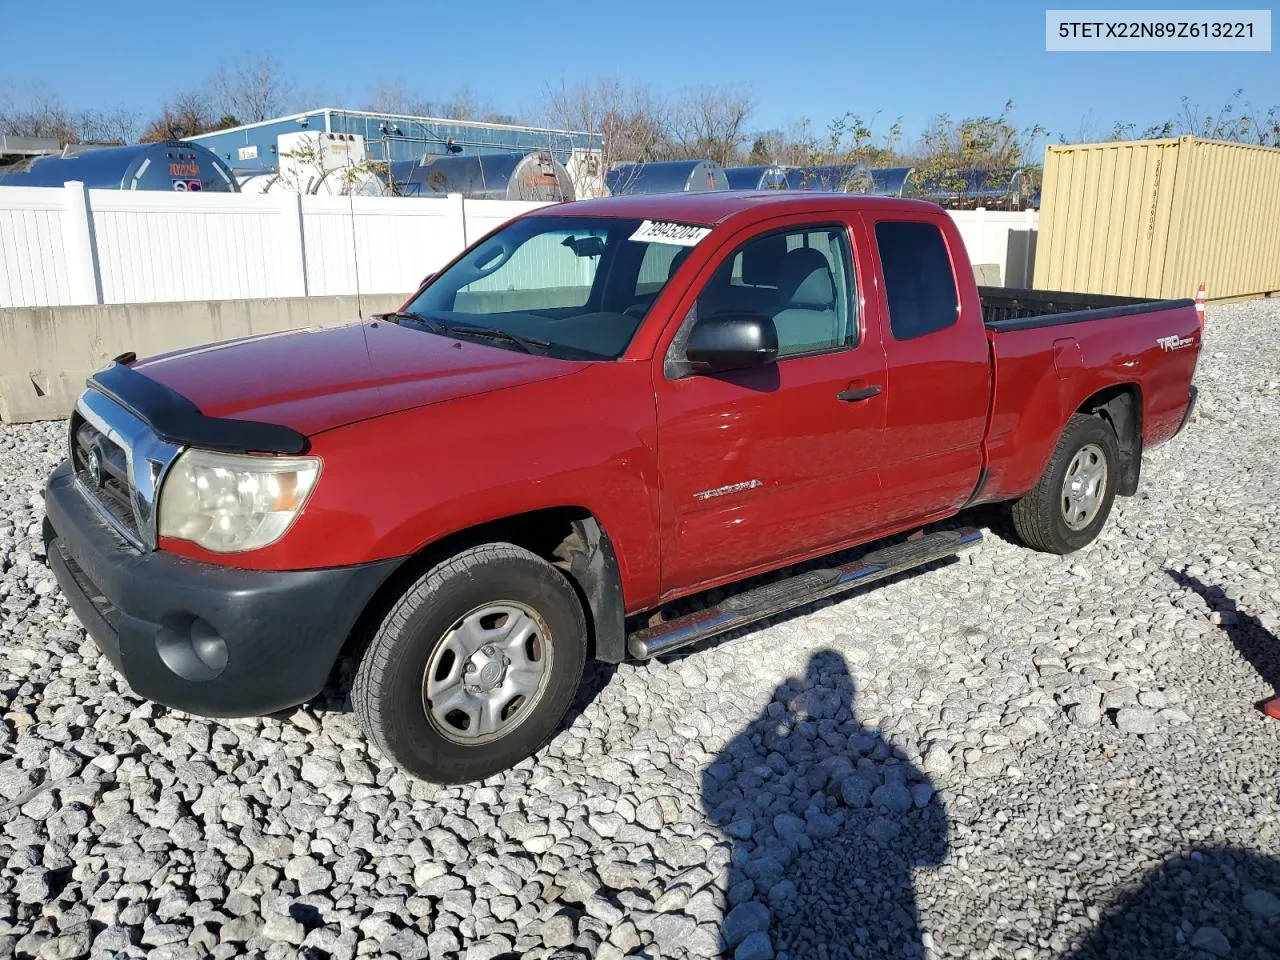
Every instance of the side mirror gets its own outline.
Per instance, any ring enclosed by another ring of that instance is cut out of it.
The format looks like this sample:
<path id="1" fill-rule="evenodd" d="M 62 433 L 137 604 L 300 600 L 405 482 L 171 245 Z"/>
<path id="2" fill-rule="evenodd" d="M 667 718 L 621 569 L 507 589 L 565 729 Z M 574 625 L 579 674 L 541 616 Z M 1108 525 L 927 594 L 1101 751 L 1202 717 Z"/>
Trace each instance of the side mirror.
<path id="1" fill-rule="evenodd" d="M 691 332 L 685 350 L 687 360 L 698 366 L 698 372 L 724 372 L 760 366 L 776 361 L 779 347 L 776 329 L 771 319 L 753 314 L 724 313 L 714 315 L 698 321 Z"/>

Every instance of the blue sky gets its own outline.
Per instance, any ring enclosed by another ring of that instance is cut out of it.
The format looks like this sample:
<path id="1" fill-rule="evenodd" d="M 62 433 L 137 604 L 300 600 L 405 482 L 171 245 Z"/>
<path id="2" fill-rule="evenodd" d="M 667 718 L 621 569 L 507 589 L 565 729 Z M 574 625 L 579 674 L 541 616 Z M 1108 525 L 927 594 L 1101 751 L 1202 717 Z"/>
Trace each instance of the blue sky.
<path id="1" fill-rule="evenodd" d="M 1018 124 L 1043 123 L 1053 133 L 1075 134 L 1085 117 L 1101 135 L 1118 119 L 1146 125 L 1176 113 L 1181 95 L 1215 110 L 1239 87 L 1257 108 L 1280 103 L 1280 53 L 1047 53 L 1044 49 L 1044 5 L 1010 0 L 980 6 L 953 2 L 706 2 L 555 2 L 412 3 L 401 0 L 175 4 L 138 0 L 127 5 L 69 0 L 56 4 L 0 0 L 0 101 L 32 82 L 46 83 L 71 107 L 125 106 L 149 117 L 168 93 L 198 86 L 220 63 L 258 50 L 272 55 L 307 90 L 337 106 L 360 107 L 364 93 L 379 80 L 390 79 L 439 100 L 462 85 L 503 111 L 533 113 L 545 84 L 611 75 L 667 91 L 700 84 L 742 84 L 754 96 L 753 128 L 762 129 L 808 116 L 819 125 L 849 109 L 866 116 L 881 111 L 877 132 L 901 115 L 910 136 L 938 112 L 956 117 L 998 113 L 1007 98 L 1015 101 Z"/>

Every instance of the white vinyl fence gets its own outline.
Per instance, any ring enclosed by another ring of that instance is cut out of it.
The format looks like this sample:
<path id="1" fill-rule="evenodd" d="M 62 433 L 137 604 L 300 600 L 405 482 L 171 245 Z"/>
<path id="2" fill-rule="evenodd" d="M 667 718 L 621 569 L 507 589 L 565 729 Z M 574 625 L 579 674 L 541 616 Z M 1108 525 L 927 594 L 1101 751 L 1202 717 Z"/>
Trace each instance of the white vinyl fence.
<path id="1" fill-rule="evenodd" d="M 222 300 L 353 294 L 404 294 L 412 291 L 425 274 L 440 267 L 467 244 L 538 203 L 448 198 L 381 198 L 89 190 L 77 182 L 61 187 L 0 187 L 0 308 Z M 1005 285 L 1029 287 L 1034 254 L 1035 212 L 953 211 L 975 264 L 998 264 Z"/>
<path id="2" fill-rule="evenodd" d="M 997 211 L 978 209 L 949 211 L 959 230 L 973 265 L 992 264 L 999 266 L 1000 285 L 1007 287 L 1032 288 L 1039 214 L 1036 210 L 1014 211 Z"/>
<path id="3" fill-rule="evenodd" d="M 318 295 L 409 293 L 425 274 L 439 268 L 468 243 L 514 216 L 542 204 L 528 202 L 423 198 L 344 197 L 88 190 L 77 182 L 61 188 L 0 187 L 0 308 L 15 307 L 248 299 Z"/>

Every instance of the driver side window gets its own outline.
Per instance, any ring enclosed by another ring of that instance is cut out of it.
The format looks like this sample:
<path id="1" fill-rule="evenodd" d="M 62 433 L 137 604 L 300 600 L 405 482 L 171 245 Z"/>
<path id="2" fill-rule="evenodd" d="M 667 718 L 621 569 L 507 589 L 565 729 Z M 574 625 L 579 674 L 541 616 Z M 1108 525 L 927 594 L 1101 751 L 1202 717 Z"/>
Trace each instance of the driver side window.
<path id="1" fill-rule="evenodd" d="M 725 313 L 753 314 L 773 321 L 779 340 L 779 359 L 852 347 L 856 342 L 857 325 L 854 304 L 851 257 L 847 230 L 842 226 L 804 227 L 752 238 L 721 263 L 704 288 L 696 304 L 697 320 Z"/>

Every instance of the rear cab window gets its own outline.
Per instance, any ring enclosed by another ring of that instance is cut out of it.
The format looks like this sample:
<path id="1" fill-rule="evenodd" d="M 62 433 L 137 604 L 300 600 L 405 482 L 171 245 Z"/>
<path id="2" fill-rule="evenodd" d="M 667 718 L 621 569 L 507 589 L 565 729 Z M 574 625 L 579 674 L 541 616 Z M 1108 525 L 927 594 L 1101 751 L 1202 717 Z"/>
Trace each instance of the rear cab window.
<path id="1" fill-rule="evenodd" d="M 944 237 L 935 223 L 917 221 L 882 221 L 875 224 L 876 241 L 882 267 L 890 330 L 895 340 L 908 340 L 940 331 L 953 325 L 957 322 L 959 301 L 952 264 Z"/>

